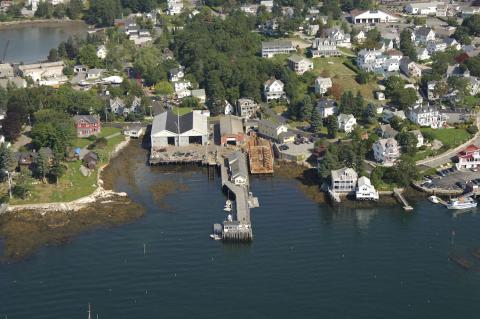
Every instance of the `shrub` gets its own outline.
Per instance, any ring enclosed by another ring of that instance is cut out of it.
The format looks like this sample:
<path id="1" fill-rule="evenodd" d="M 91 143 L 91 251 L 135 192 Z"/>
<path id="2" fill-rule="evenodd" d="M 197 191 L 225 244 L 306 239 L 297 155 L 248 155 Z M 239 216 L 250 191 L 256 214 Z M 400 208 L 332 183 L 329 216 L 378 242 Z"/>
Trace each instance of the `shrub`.
<path id="1" fill-rule="evenodd" d="M 471 125 L 467 128 L 467 132 L 469 132 L 471 134 L 476 134 L 478 131 L 478 127 L 475 125 Z"/>

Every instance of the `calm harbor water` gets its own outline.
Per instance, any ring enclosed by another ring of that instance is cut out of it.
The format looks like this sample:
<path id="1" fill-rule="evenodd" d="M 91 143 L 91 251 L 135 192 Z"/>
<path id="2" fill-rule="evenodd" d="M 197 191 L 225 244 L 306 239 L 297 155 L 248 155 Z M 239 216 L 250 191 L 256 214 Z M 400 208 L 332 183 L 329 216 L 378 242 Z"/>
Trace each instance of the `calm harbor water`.
<path id="1" fill-rule="evenodd" d="M 56 23 L 51 24 L 23 25 L 18 25 L 4 29 L 0 29 L 0 60 L 2 59 L 7 42 L 10 41 L 6 54 L 5 62 L 14 63 L 32 63 L 46 59 L 51 48 L 56 48 L 60 42 L 67 40 L 70 36 L 74 37 L 76 36 L 85 37 L 87 28 L 85 24 L 76 22 L 60 24 Z"/>
<path id="2" fill-rule="evenodd" d="M 210 240 L 208 236 L 213 223 L 221 221 L 224 215 L 221 211 L 225 199 L 219 189 L 219 179 L 210 180 L 202 169 L 146 168 L 142 154 L 128 170 L 120 171 L 115 189 L 128 192 L 132 198 L 146 206 L 147 215 L 137 222 L 117 228 L 95 230 L 75 238 L 70 244 L 45 248 L 28 260 L 15 264 L 0 265 L 0 318 L 27 319 L 36 318 L 86 318 L 87 303 L 92 303 L 95 317 L 104 318 L 208 318 L 219 316 L 234 318 L 474 318 L 480 310 L 480 272 L 480 262 L 470 255 L 471 250 L 480 246 L 480 216 L 475 214 L 465 214 L 454 218 L 447 210 L 423 201 L 415 203 L 415 212 L 409 216 L 398 205 L 368 209 L 347 209 L 335 210 L 325 205 L 319 205 L 307 199 L 298 187 L 297 181 L 279 178 L 252 179 L 253 192 L 259 196 L 261 207 L 252 212 L 255 241 L 250 245 L 230 246 Z M 163 202 L 155 201 L 150 191 L 151 185 L 172 181 L 188 185 L 188 189 L 167 196 Z M 475 270 L 466 271 L 448 261 L 448 254 L 452 249 L 475 262 Z M 457 231 L 452 245 L 451 231 Z"/>

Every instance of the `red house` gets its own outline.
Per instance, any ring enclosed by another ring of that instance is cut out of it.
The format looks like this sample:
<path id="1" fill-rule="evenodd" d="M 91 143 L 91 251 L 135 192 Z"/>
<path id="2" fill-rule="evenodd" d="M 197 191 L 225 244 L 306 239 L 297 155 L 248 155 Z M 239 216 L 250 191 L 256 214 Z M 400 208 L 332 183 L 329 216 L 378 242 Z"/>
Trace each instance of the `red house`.
<path id="1" fill-rule="evenodd" d="M 77 115 L 73 117 L 77 134 L 77 137 L 86 137 L 99 134 L 101 131 L 101 125 L 100 120 L 98 116 L 88 115 Z"/>

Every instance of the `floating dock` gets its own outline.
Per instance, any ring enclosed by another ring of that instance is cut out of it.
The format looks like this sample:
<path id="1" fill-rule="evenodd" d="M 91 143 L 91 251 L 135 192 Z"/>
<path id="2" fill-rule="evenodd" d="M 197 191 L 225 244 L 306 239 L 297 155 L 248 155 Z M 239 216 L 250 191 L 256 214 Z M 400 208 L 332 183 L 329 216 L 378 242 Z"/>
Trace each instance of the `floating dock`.
<path id="1" fill-rule="evenodd" d="M 274 158 L 273 154 L 272 145 L 270 141 L 261 138 L 256 136 L 252 136 L 248 141 L 247 146 L 249 160 L 250 174 L 273 174 L 273 170 Z"/>

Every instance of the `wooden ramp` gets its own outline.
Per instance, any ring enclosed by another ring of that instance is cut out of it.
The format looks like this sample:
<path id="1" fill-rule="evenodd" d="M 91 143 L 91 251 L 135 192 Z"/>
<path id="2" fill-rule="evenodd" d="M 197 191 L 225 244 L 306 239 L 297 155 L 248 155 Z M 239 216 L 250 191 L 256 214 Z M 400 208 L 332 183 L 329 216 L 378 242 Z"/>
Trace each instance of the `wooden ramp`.
<path id="1" fill-rule="evenodd" d="M 273 174 L 273 164 L 274 160 L 272 146 L 271 142 L 267 140 L 254 136 L 249 139 L 247 145 L 248 149 L 249 165 L 251 174 Z"/>
<path id="2" fill-rule="evenodd" d="M 403 209 L 406 211 L 412 211 L 413 209 L 413 207 L 411 207 L 402 194 L 402 190 L 397 188 L 395 188 L 394 191 L 394 195 L 397 200 L 403 205 Z"/>

